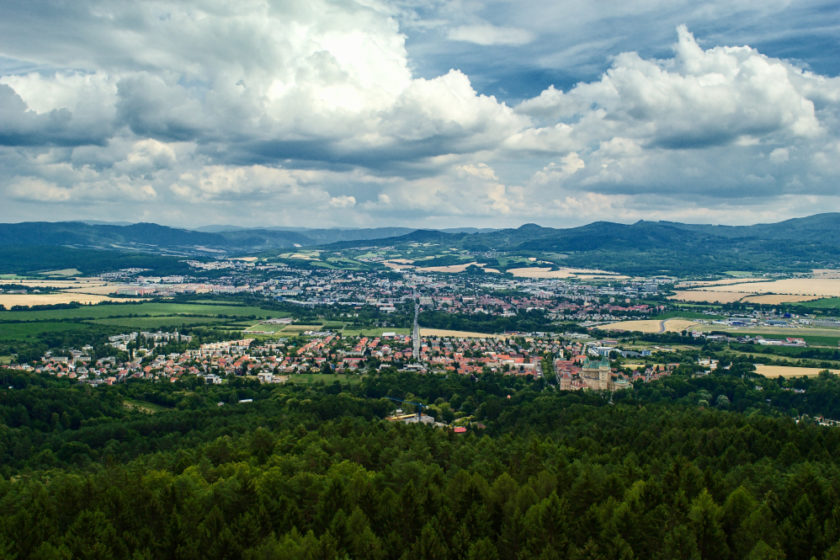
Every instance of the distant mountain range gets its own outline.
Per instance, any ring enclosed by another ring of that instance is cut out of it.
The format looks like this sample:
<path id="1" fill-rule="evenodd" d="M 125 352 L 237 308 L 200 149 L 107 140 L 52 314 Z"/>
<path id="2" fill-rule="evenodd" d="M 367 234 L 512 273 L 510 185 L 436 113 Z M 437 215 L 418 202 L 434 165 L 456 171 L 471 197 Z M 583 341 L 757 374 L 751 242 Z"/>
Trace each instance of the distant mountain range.
<path id="1" fill-rule="evenodd" d="M 548 256 L 549 260 L 573 266 L 593 266 L 629 273 L 671 273 L 675 271 L 805 269 L 812 267 L 840 267 L 840 213 L 827 213 L 775 223 L 746 226 L 704 225 L 643 221 L 632 224 L 597 222 L 575 228 L 552 228 L 529 224 L 517 228 L 493 230 L 469 228 L 438 230 L 416 230 L 398 227 L 358 229 L 293 229 L 220 226 L 190 230 L 145 223 L 122 225 L 81 222 L 29 222 L 0 225 L 0 248 L 43 247 L 64 247 L 89 250 L 132 251 L 178 256 L 189 255 L 205 256 L 256 253 L 300 247 L 321 247 L 333 250 L 401 245 L 406 243 L 433 242 L 485 255 L 502 252 L 514 252 Z"/>
<path id="2" fill-rule="evenodd" d="M 339 242 L 355 242 L 403 236 L 415 231 L 411 228 L 393 227 L 348 229 L 344 228 L 322 229 L 286 228 L 245 228 L 234 226 L 209 226 L 193 230 L 167 227 L 151 223 L 122 224 L 86 222 L 26 222 L 11 224 L 0 224 L 0 246 L 62 246 L 91 249 L 148 251 L 169 254 L 189 254 L 250 253 L 278 249 L 324 245 Z M 453 233 L 476 233 L 490 231 L 473 228 L 454 228 L 442 231 Z"/>

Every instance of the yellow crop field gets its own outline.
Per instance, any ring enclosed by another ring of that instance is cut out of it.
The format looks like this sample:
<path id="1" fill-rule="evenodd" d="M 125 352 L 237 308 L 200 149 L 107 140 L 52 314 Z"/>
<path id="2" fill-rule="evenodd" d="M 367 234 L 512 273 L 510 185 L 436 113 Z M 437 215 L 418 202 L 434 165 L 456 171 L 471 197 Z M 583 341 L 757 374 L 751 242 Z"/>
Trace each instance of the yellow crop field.
<path id="1" fill-rule="evenodd" d="M 669 298 L 689 302 L 730 303 L 742 300 L 746 302 L 772 304 L 801 301 L 806 301 L 829 297 L 840 297 L 840 278 L 828 277 L 810 278 L 793 278 L 770 281 L 731 282 L 727 280 L 716 283 L 701 284 L 697 283 L 690 284 L 696 289 L 681 290 Z"/>
<path id="2" fill-rule="evenodd" d="M 759 364 L 755 364 L 756 372 L 766 377 L 775 378 L 780 376 L 785 378 L 800 377 L 808 377 L 817 376 L 825 368 L 813 368 L 789 366 L 783 366 Z M 829 370 L 831 373 L 840 374 L 839 370 Z"/>
<path id="3" fill-rule="evenodd" d="M 767 294 L 765 295 L 753 295 L 744 297 L 741 301 L 748 303 L 775 305 L 784 303 L 808 301 L 812 300 L 821 299 L 821 296 L 788 295 L 782 294 Z"/>
<path id="4" fill-rule="evenodd" d="M 477 266 L 484 267 L 476 262 L 470 262 L 454 265 L 442 266 L 422 267 L 417 269 L 418 271 L 427 272 L 454 273 L 458 273 L 462 272 L 470 266 Z"/>
<path id="5" fill-rule="evenodd" d="M 298 332 L 313 331 L 318 331 L 322 329 L 324 325 L 318 324 L 314 325 L 288 325 L 280 330 L 284 333 Z M 248 327 L 253 329 L 256 327 Z"/>
<path id="6" fill-rule="evenodd" d="M 763 278 L 725 278 L 727 279 L 692 281 L 685 281 L 675 284 L 675 287 L 679 289 L 684 289 L 692 288 L 703 289 L 712 286 L 720 286 L 736 284 L 741 284 L 753 282 L 762 282 L 767 280 Z"/>
<path id="7" fill-rule="evenodd" d="M 104 281 L 93 279 L 67 279 L 63 280 L 53 279 L 15 279 L 11 280 L 3 279 L 0 284 L 14 284 L 32 287 L 41 287 L 61 289 L 78 288 L 84 287 L 105 285 Z"/>
<path id="8" fill-rule="evenodd" d="M 54 305 L 75 302 L 82 304 L 93 304 L 105 301 L 111 301 L 117 299 L 103 295 L 74 293 L 66 292 L 64 293 L 42 294 L 0 294 L 0 304 L 9 309 L 14 306 Z M 119 298 L 118 301 L 122 302 L 131 301 L 140 301 L 136 298 Z"/>
<path id="9" fill-rule="evenodd" d="M 713 291 L 721 290 L 753 294 L 775 294 L 832 297 L 840 297 L 840 279 L 832 278 L 792 278 L 773 281 L 729 285 L 725 287 L 710 287 L 706 290 Z"/>
<path id="10" fill-rule="evenodd" d="M 131 287 L 127 284 L 107 282 L 96 279 L 78 278 L 65 280 L 43 279 L 0 280 L 0 285 L 9 284 L 14 284 L 23 285 L 32 288 L 46 288 L 58 290 L 63 290 L 63 293 L 68 294 L 107 295 L 118 293 L 121 289 L 125 289 Z M 29 294 L 33 296 L 45 295 L 58 296 L 62 294 Z M 81 301 L 78 298 L 71 301 Z M 67 303 L 59 301 L 58 303 Z"/>
<path id="11" fill-rule="evenodd" d="M 502 339 L 509 338 L 510 335 L 502 334 L 493 334 L 465 331 L 425 328 L 421 328 L 420 331 L 421 337 L 440 337 L 463 338 L 493 338 Z"/>
<path id="12" fill-rule="evenodd" d="M 636 331 L 644 333 L 675 332 L 681 332 L 698 325 L 693 321 L 682 319 L 668 319 L 666 320 L 648 320 L 626 321 L 609 324 L 598 327 L 604 330 L 629 331 Z"/>

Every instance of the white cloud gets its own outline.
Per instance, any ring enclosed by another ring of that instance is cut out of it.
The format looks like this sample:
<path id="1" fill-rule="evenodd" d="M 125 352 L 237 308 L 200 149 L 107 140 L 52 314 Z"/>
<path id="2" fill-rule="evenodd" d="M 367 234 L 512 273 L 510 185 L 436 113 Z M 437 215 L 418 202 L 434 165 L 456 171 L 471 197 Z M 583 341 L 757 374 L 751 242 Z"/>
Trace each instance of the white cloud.
<path id="1" fill-rule="evenodd" d="M 551 162 L 541 170 L 535 173 L 533 178 L 534 182 L 538 184 L 560 183 L 586 167 L 584 160 L 575 152 L 571 152 L 563 157 L 559 163 Z"/>
<path id="2" fill-rule="evenodd" d="M 799 137 L 815 137 L 823 132 L 812 100 L 806 95 L 817 85 L 798 69 L 783 61 L 770 59 L 747 47 L 717 47 L 704 51 L 684 27 L 679 27 L 674 59 L 647 60 L 634 53 L 625 53 L 617 56 L 611 68 L 597 82 L 580 84 L 565 93 L 549 87 L 537 97 L 521 103 L 516 110 L 541 119 L 583 123 L 586 117 L 595 117 L 599 130 L 590 131 L 593 137 L 615 134 L 634 137 L 650 144 L 670 148 L 697 148 L 731 143 L 742 137 L 763 137 L 776 133 Z"/>
<path id="3" fill-rule="evenodd" d="M 416 223 L 450 219 L 532 221 L 534 216 L 596 216 L 598 208 L 617 217 L 656 210 L 645 196 L 677 196 L 700 217 L 704 208 L 731 208 L 737 200 L 776 199 L 795 194 L 823 202 L 835 191 L 840 169 L 840 79 L 821 75 L 747 46 L 711 46 L 708 36 L 700 42 L 680 26 L 672 56 L 658 60 L 630 51 L 612 57 L 609 69 L 571 87 L 552 86 L 513 107 L 486 93 L 481 81 L 459 68 L 422 73 L 405 34 L 408 28 L 448 34 L 446 46 L 505 45 L 523 48 L 491 50 L 500 56 L 476 66 L 510 68 L 524 48 L 549 50 L 561 64 L 568 45 L 553 47 L 538 40 L 550 23 L 540 20 L 529 26 L 520 12 L 508 5 L 508 17 L 461 2 L 434 4 L 315 0 L 308 3 L 136 2 L 95 0 L 56 8 L 33 0 L 31 9 L 62 20 L 61 33 L 38 33 L 38 42 L 21 36 L 19 6 L 6 8 L 7 21 L 0 22 L 0 53 L 28 63 L 19 71 L 0 72 L 0 187 L 14 201 L 37 200 L 89 205 L 90 211 L 155 214 L 193 223 L 244 211 L 273 223 L 369 223 L 409 219 Z M 582 6 L 562 22 L 565 30 L 597 20 L 597 10 Z M 661 0 L 615 8 L 632 17 L 661 10 Z M 604 59 L 613 45 L 611 37 L 591 36 L 588 41 Z M 426 8 L 441 18 L 405 24 Z M 539 8 L 556 17 L 557 6 L 538 2 Z M 10 204 L 4 215 L 17 217 L 21 207 Z M 713 13 L 733 9 L 715 2 Z M 491 51 L 471 50 L 479 59 Z"/>
<path id="4" fill-rule="evenodd" d="M 498 182 L 499 180 L 494 170 L 490 166 L 485 163 L 479 163 L 475 164 L 465 164 L 457 167 L 457 170 L 460 176 L 464 177 L 469 176 L 475 177 L 482 180 Z"/>
<path id="5" fill-rule="evenodd" d="M 355 206 L 356 202 L 355 197 L 347 195 L 341 195 L 339 196 L 331 197 L 329 201 L 329 206 L 336 208 L 349 208 Z"/>
<path id="6" fill-rule="evenodd" d="M 29 201 L 52 202 L 62 202 L 70 200 L 72 194 L 70 190 L 59 186 L 54 183 L 31 177 L 15 178 L 7 190 L 7 194 L 16 198 Z"/>
<path id="7" fill-rule="evenodd" d="M 450 29 L 448 33 L 449 40 L 468 42 L 483 46 L 498 45 L 522 45 L 532 42 L 535 37 L 533 33 L 525 29 L 506 27 L 500 27 L 488 24 L 480 25 L 468 25 L 460 26 Z"/>

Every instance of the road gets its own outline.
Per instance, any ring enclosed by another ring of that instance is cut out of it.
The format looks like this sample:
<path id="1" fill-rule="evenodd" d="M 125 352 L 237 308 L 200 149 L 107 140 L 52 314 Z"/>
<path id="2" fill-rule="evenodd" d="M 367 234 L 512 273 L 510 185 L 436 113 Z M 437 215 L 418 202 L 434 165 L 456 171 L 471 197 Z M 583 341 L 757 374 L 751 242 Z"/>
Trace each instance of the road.
<path id="1" fill-rule="evenodd" d="M 412 336 L 413 348 L 413 358 L 419 361 L 420 357 L 420 331 L 418 319 L 419 317 L 419 310 L 420 306 L 415 293 L 414 302 L 415 303 L 414 310 L 414 316 Z"/>

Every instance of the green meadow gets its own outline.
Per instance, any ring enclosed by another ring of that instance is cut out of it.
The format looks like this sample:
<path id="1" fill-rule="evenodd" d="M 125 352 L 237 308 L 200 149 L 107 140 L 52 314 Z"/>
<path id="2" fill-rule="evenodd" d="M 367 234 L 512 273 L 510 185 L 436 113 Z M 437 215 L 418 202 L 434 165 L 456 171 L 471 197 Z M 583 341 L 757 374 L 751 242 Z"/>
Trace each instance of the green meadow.
<path id="1" fill-rule="evenodd" d="M 104 304 L 62 309 L 47 309 L 0 311 L 0 341 L 31 340 L 45 334 L 79 332 L 96 328 L 152 330 L 206 325 L 211 326 L 229 326 L 236 329 L 242 329 L 257 320 L 288 316 L 285 312 L 264 309 L 254 306 L 217 303 L 185 303 L 147 302 L 149 303 Z"/>
<path id="2" fill-rule="evenodd" d="M 834 297 L 830 298 L 827 298 L 797 303 L 796 305 L 803 307 L 814 309 L 840 309 L 840 297 Z"/>
<path id="3" fill-rule="evenodd" d="M 136 317 L 191 316 L 235 318 L 251 318 L 260 319 L 289 316 L 281 311 L 266 310 L 254 306 L 217 304 L 150 302 L 148 303 L 102 304 L 63 309 L 0 311 L 0 322 L 28 322 L 32 321 L 105 319 L 117 317 Z"/>

